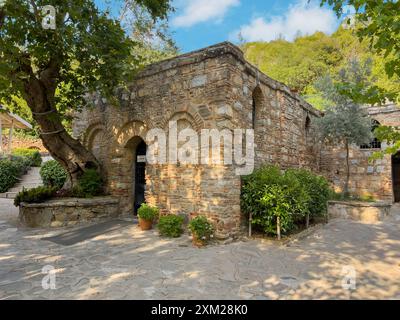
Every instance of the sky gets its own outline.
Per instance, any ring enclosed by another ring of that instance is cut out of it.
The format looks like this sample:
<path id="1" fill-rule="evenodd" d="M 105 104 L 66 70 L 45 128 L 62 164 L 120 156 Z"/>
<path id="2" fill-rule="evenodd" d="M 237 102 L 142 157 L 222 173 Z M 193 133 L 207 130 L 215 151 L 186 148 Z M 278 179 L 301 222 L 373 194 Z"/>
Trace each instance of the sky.
<path id="1" fill-rule="evenodd" d="M 270 41 L 282 37 L 291 42 L 299 34 L 305 35 L 320 31 L 330 34 L 335 31 L 340 23 L 333 11 L 328 7 L 319 7 L 319 0 L 261 0 L 173 0 L 173 7 L 177 10 L 168 18 L 173 38 L 182 53 L 195 50 L 224 41 L 239 43 L 240 39 L 247 42 L 252 41 Z"/>

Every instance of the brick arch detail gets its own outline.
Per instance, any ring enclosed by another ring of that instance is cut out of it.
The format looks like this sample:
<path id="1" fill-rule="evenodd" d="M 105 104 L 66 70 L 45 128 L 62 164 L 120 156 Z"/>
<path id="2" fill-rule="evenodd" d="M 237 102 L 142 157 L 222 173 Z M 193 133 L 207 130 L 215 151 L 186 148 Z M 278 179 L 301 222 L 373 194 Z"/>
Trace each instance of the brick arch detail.
<path id="1" fill-rule="evenodd" d="M 116 136 L 116 140 L 120 147 L 126 147 L 127 144 L 131 139 L 135 137 L 139 137 L 146 141 L 146 134 L 149 129 L 149 128 L 148 124 L 141 120 L 131 120 L 123 125 L 117 132 Z"/>
<path id="2" fill-rule="evenodd" d="M 204 127 L 204 123 L 202 118 L 197 112 L 184 109 L 182 110 L 175 110 L 167 115 L 161 123 L 161 129 L 167 130 L 169 121 L 177 120 L 186 120 L 191 123 L 192 126 L 194 130 L 198 132 Z"/>

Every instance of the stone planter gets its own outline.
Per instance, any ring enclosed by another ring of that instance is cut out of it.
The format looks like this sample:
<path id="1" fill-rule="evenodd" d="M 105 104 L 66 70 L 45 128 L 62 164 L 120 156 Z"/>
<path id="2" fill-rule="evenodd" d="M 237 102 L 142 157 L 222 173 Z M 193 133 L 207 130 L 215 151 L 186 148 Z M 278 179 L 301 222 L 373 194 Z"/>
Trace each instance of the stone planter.
<path id="1" fill-rule="evenodd" d="M 60 227 L 78 224 L 84 222 L 95 221 L 106 218 L 118 217 L 120 213 L 119 203 L 119 199 L 111 197 L 96 197 L 88 199 L 74 198 L 63 198 L 51 200 L 43 203 L 33 203 L 29 204 L 25 203 L 21 203 L 19 210 L 19 220 L 22 226 L 34 228 L 37 227 Z"/>
<path id="2" fill-rule="evenodd" d="M 391 207 L 392 203 L 382 202 L 372 202 L 342 201 L 328 201 L 328 214 L 330 218 L 342 218 L 371 223 L 375 223 L 383 220 L 390 212 Z"/>

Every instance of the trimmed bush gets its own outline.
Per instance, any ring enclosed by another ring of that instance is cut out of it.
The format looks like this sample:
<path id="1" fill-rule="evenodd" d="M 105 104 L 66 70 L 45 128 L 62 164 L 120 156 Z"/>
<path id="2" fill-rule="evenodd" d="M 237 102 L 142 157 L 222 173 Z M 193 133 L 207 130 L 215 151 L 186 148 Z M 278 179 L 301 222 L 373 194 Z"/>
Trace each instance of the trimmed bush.
<path id="1" fill-rule="evenodd" d="M 309 171 L 301 169 L 292 169 L 282 172 L 278 167 L 272 166 L 266 166 L 257 170 L 252 174 L 243 178 L 241 201 L 241 205 L 244 212 L 248 213 L 252 213 L 252 224 L 259 228 L 268 234 L 275 234 L 288 233 L 296 228 L 310 217 L 316 217 L 324 215 L 326 211 L 327 202 L 331 194 L 328 182 L 325 178 L 316 175 Z"/>
<path id="2" fill-rule="evenodd" d="M 180 237 L 183 232 L 182 225 L 184 220 L 183 217 L 175 215 L 164 215 L 166 216 L 161 216 L 159 220 L 158 227 L 160 235 L 170 237 Z"/>
<path id="3" fill-rule="evenodd" d="M 30 160 L 30 166 L 36 167 L 40 167 L 42 163 L 42 159 L 39 151 L 38 150 L 22 148 L 17 148 L 12 151 L 12 155 L 29 158 L 28 159 Z"/>
<path id="4" fill-rule="evenodd" d="M 19 177 L 18 170 L 11 160 L 5 159 L 1 160 L 0 161 L 0 192 L 5 192 L 14 185 L 17 181 L 17 180 L 18 175 Z"/>
<path id="5" fill-rule="evenodd" d="M 189 224 L 189 228 L 193 234 L 194 235 L 196 236 L 197 240 L 205 244 L 213 237 L 214 230 L 213 225 L 209 222 L 205 216 L 198 216 L 191 220 Z"/>
<path id="6" fill-rule="evenodd" d="M 36 188 L 26 190 L 26 189 L 18 193 L 15 199 L 14 200 L 14 205 L 19 207 L 22 202 L 29 203 L 40 203 L 50 199 L 55 196 L 57 189 L 54 187 L 52 187 L 41 186 Z"/>
<path id="7" fill-rule="evenodd" d="M 31 160 L 29 158 L 21 156 L 12 156 L 9 158 L 14 166 L 15 166 L 17 178 L 27 173 L 29 169 L 31 164 Z"/>
<path id="8" fill-rule="evenodd" d="M 52 160 L 45 162 L 42 166 L 40 170 L 40 174 L 44 184 L 50 187 L 54 187 L 58 189 L 62 188 L 67 178 L 67 173 L 63 167 L 55 160 Z"/>
<path id="9" fill-rule="evenodd" d="M 146 204 L 147 203 L 142 203 L 142 204 L 138 210 L 138 212 L 137 214 L 139 218 L 146 220 L 150 220 L 152 221 L 158 217 L 159 213 L 159 209 L 156 207 L 152 207 Z"/>
<path id="10" fill-rule="evenodd" d="M 25 157 L 15 156 L 11 156 L 4 159 L 0 159 L 0 192 L 7 192 L 17 182 L 19 177 L 25 174 L 28 170 L 30 166 L 30 159 Z"/>
<path id="11" fill-rule="evenodd" d="M 79 186 L 75 188 L 74 187 L 73 193 L 74 193 L 81 196 L 82 197 L 91 197 L 99 195 L 103 193 L 103 181 L 99 173 L 94 169 L 87 169 L 80 178 L 79 181 Z"/>

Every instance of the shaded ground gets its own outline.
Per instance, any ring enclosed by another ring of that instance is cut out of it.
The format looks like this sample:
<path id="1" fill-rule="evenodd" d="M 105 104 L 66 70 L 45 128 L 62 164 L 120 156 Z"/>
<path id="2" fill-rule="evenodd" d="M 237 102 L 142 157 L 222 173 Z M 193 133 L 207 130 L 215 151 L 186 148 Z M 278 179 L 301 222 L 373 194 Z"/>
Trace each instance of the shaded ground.
<path id="1" fill-rule="evenodd" d="M 133 224 L 70 246 L 59 245 L 40 238 L 58 235 L 70 229 L 42 230 L 18 230 L 4 220 L 3 211 L 7 205 L 0 203 L 0 242 L 0 299 L 350 299 L 400 299 L 400 208 L 396 207 L 391 215 L 382 223 L 372 225 L 343 220 L 334 220 L 316 230 L 306 238 L 295 241 L 286 246 L 260 240 L 242 241 L 225 245 L 210 246 L 203 249 L 192 248 L 188 235 L 172 240 L 160 238 L 156 231 L 142 232 Z M 56 269 L 56 290 L 46 290 L 42 289 L 42 267 L 50 265 Z M 342 288 L 343 270 L 345 266 L 354 268 L 356 272 L 356 290 L 346 290 Z"/>

